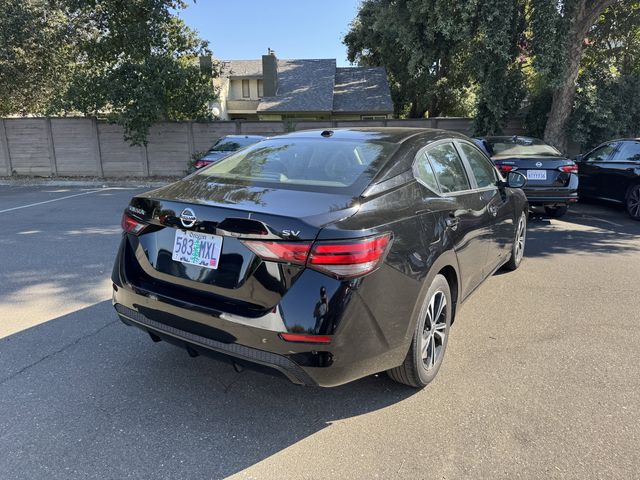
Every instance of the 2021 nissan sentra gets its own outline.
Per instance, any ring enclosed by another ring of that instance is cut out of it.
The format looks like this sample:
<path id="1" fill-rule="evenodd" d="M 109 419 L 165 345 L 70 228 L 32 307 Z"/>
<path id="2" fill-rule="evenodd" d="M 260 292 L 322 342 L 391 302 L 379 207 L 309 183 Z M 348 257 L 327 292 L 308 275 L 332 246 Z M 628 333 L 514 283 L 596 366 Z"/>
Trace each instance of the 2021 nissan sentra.
<path id="1" fill-rule="evenodd" d="M 502 173 L 507 174 L 512 171 L 518 171 L 526 175 L 528 183 L 524 191 L 531 205 L 544 207 L 547 214 L 557 218 L 562 217 L 567 211 L 569 205 L 578 201 L 578 167 L 575 162 L 565 157 L 555 148 L 536 138 L 517 136 L 495 136 L 478 139 L 490 154 L 491 158 Z"/>
<path id="2" fill-rule="evenodd" d="M 445 353 L 450 326 L 461 303 L 501 265 L 515 270 L 523 258 L 528 207 L 525 195 L 519 189 L 527 180 L 515 172 L 505 181 L 487 157 L 463 135 L 439 130 L 388 128 L 356 128 L 299 132 L 267 139 L 177 182 L 133 198 L 121 219 L 124 232 L 113 271 L 113 303 L 122 321 L 147 331 L 153 340 L 166 340 L 185 347 L 190 354 L 206 353 L 231 360 L 234 365 L 267 366 L 299 384 L 335 386 L 386 370 L 394 380 L 421 388 L 435 377 Z"/>

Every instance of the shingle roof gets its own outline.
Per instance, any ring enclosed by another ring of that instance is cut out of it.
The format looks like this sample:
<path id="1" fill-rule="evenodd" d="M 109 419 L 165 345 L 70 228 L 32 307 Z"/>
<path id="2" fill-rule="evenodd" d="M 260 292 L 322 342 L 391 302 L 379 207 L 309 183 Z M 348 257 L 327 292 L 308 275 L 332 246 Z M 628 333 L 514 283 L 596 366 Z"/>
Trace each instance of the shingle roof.
<path id="1" fill-rule="evenodd" d="M 386 72 L 383 67 L 349 67 L 345 68 L 337 68 L 333 96 L 333 112 L 380 112 L 389 113 L 393 111 L 393 106 L 388 85 Z"/>
<path id="2" fill-rule="evenodd" d="M 245 78 L 249 77 L 262 78 L 262 62 L 259 58 L 258 60 L 230 60 L 222 62 L 222 75 L 232 78 L 235 77 L 241 77 Z"/>
<path id="3" fill-rule="evenodd" d="M 336 69 L 336 61 L 332 59 L 300 59 L 298 60 L 278 60 L 278 86 L 276 96 L 263 98 L 258 107 L 258 112 L 331 112 L 333 105 L 333 92 Z"/>
<path id="4" fill-rule="evenodd" d="M 290 60 L 278 60 L 278 86 L 276 96 L 262 98 L 258 106 L 257 112 L 330 112 L 355 113 L 393 113 L 393 106 L 385 69 L 381 67 L 345 67 L 337 68 L 335 59 L 294 59 Z M 262 78 L 262 59 L 255 60 L 230 60 L 222 62 L 222 76 L 233 78 Z"/>

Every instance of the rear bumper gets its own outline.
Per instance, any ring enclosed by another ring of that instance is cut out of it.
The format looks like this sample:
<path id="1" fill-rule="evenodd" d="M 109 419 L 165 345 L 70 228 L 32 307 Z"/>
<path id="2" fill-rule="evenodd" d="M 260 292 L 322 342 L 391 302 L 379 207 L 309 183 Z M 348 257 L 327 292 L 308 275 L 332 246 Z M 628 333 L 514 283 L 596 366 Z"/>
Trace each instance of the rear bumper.
<path id="1" fill-rule="evenodd" d="M 207 350 L 228 356 L 244 364 L 248 362 L 274 369 L 285 376 L 293 383 L 310 386 L 318 385 L 301 367 L 287 357 L 269 352 L 236 344 L 228 344 L 176 328 L 148 318 L 139 312 L 115 302 L 114 307 L 119 317 L 125 324 L 137 327 L 174 343 L 179 342 L 190 346 L 203 348 Z"/>
<path id="2" fill-rule="evenodd" d="M 566 205 L 578 202 L 578 177 L 572 174 L 568 185 L 564 187 L 553 186 L 547 187 L 525 187 L 523 190 L 531 206 L 550 205 L 559 204 Z"/>
<path id="3" fill-rule="evenodd" d="M 139 328 L 161 339 L 185 348 L 191 353 L 195 351 L 261 370 L 265 367 L 278 372 L 296 384 L 328 387 L 340 385 L 396 366 L 402 363 L 411 339 L 404 334 L 409 328 L 410 320 L 408 315 L 403 330 L 400 323 L 378 322 L 371 313 L 371 305 L 365 305 L 363 297 L 379 296 L 380 281 L 386 285 L 388 276 L 393 274 L 393 269 L 381 270 L 354 284 L 349 293 L 343 294 L 343 290 L 336 290 L 337 299 L 343 301 L 340 315 L 334 318 L 336 329 L 327 332 L 331 337 L 331 344 L 296 343 L 284 341 L 278 334 L 286 331 L 309 333 L 294 318 L 303 318 L 286 301 L 286 297 L 299 301 L 306 293 L 302 290 L 292 289 L 271 316 L 287 319 L 280 328 L 260 322 L 261 318 L 245 318 L 190 303 L 188 299 L 176 298 L 137 286 L 126 274 L 130 267 L 125 264 L 122 245 L 112 273 L 113 290 L 113 303 L 119 317 L 125 324 Z M 296 282 L 296 286 L 308 290 L 310 282 L 322 274 L 309 270 Z M 325 277 L 328 292 L 332 279 Z M 314 303 L 309 303 L 306 310 L 313 311 Z M 313 294 L 318 291 L 314 283 Z"/>

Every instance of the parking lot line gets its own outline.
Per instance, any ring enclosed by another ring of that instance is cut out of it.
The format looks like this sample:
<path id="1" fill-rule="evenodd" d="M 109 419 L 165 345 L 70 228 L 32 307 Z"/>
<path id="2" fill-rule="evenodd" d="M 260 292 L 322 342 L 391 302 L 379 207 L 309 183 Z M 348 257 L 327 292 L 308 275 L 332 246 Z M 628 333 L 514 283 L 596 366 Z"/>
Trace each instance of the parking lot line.
<path id="1" fill-rule="evenodd" d="M 20 206 L 14 207 L 8 209 L 0 210 L 0 214 L 3 213 L 36 206 L 49 203 L 67 199 L 80 196 L 111 190 L 113 188 L 100 188 L 102 189 L 85 192 L 80 193 L 43 201 Z"/>

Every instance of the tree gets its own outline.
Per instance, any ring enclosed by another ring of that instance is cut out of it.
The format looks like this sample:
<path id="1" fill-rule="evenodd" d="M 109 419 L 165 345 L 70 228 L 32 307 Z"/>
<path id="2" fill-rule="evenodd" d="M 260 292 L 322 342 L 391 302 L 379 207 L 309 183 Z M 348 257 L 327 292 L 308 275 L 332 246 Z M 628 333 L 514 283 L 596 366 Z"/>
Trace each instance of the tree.
<path id="1" fill-rule="evenodd" d="M 615 0 L 532 0 L 532 21 L 534 53 L 534 64 L 545 76 L 549 77 L 552 91 L 552 102 L 544 133 L 544 140 L 562 150 L 566 150 L 568 141 L 567 131 L 568 121 L 572 112 L 578 75 L 586 38 L 598 18 L 607 7 L 613 4 Z"/>
<path id="2" fill-rule="evenodd" d="M 106 118 L 123 126 L 126 138 L 135 144 L 145 143 L 151 125 L 159 121 L 208 118 L 208 104 L 217 96 L 210 79 L 219 72 L 216 65 L 209 74 L 200 70 L 198 56 L 209 53 L 208 46 L 174 14 L 187 5 L 181 0 L 4 0 L 0 5 L 0 87 L 3 93 L 0 103 L 0 114 L 83 114 Z"/>
<path id="3" fill-rule="evenodd" d="M 12 114 L 44 114 L 52 100 L 60 94 L 68 83 L 68 64 L 73 62 L 77 55 L 68 22 L 64 11 L 48 0 L 1 0 L 0 8 L 0 116 Z"/>
<path id="4" fill-rule="evenodd" d="M 389 76 L 396 113 L 414 118 L 428 116 L 470 114 L 473 107 L 473 97 L 469 95 L 471 82 L 466 67 L 470 52 L 468 39 L 472 25 L 470 21 L 476 9 L 477 0 L 465 2 L 451 2 L 443 0 L 364 0 L 344 39 L 348 52 L 348 59 L 361 65 L 382 65 L 386 67 Z"/>

